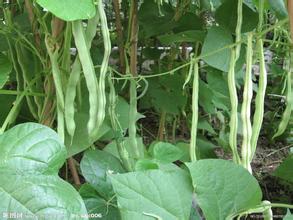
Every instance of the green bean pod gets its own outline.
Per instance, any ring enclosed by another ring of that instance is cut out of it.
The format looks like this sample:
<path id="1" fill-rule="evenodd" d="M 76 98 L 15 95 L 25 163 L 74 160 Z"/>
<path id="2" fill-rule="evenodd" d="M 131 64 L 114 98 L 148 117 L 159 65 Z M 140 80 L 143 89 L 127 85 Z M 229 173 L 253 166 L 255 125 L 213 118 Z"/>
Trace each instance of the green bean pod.
<path id="1" fill-rule="evenodd" d="M 245 81 L 243 95 L 243 101 L 241 110 L 242 126 L 242 132 L 243 136 L 242 145 L 242 165 L 251 172 L 250 160 L 251 156 L 251 142 L 252 128 L 250 119 L 251 113 L 251 104 L 253 93 L 253 86 L 251 73 L 252 67 L 252 59 L 253 55 L 252 40 L 253 35 L 251 31 L 247 37 L 247 43 L 246 62 L 246 66 Z"/>
<path id="2" fill-rule="evenodd" d="M 237 24 L 235 34 L 236 32 L 236 43 L 240 42 L 241 40 L 241 32 L 243 20 L 243 0 L 238 0 L 237 11 Z M 242 44 L 238 44 L 236 47 L 236 61 L 237 61 L 240 55 L 241 45 Z"/>
<path id="3" fill-rule="evenodd" d="M 104 46 L 104 55 L 100 70 L 100 74 L 98 84 L 98 104 L 97 121 L 95 130 L 93 134 L 92 138 L 94 138 L 98 132 L 103 122 L 105 117 L 106 107 L 106 99 L 105 86 L 106 76 L 108 69 L 108 65 L 109 59 L 111 52 L 111 41 L 107 22 L 107 18 L 104 9 L 102 0 L 99 0 L 97 5 L 100 18 L 101 28 L 103 38 Z"/>
<path id="4" fill-rule="evenodd" d="M 286 103 L 286 108 L 284 112 L 283 113 L 282 118 L 277 131 L 274 135 L 273 138 L 274 139 L 284 133 L 289 123 L 291 114 L 293 107 L 292 81 L 292 76 L 293 76 L 291 68 L 289 66 L 289 69 L 287 73 L 287 84 Z"/>
<path id="5" fill-rule="evenodd" d="M 229 139 L 229 144 L 233 154 L 233 159 L 235 163 L 240 163 L 240 160 L 239 155 L 237 149 L 237 137 L 238 117 L 238 110 L 237 112 L 238 106 L 238 99 L 236 86 L 235 79 L 235 73 L 236 55 L 235 48 L 234 48 L 232 49 L 231 50 L 231 55 L 229 68 L 228 75 L 228 85 L 230 97 L 231 109 L 230 120 L 229 124 L 230 128 Z"/>
<path id="6" fill-rule="evenodd" d="M 121 127 L 117 118 L 116 112 L 117 98 L 114 85 L 111 78 L 111 73 L 108 78 L 108 83 L 110 88 L 109 97 L 109 110 L 108 108 L 111 124 L 115 134 L 115 141 L 117 146 L 117 150 L 125 168 L 129 171 L 133 170 L 132 165 L 130 161 L 129 154 L 123 143 L 122 139 L 123 135 L 123 130 Z"/>
<path id="7" fill-rule="evenodd" d="M 263 120 L 264 112 L 264 108 L 265 96 L 267 84 L 267 74 L 265 65 L 265 61 L 263 47 L 263 43 L 262 39 L 259 39 L 257 43 L 257 48 L 259 59 L 260 70 L 259 81 L 258 90 L 255 101 L 255 111 L 253 119 L 252 135 L 251 142 L 251 156 L 250 160 L 252 160 L 256 150 L 257 145 L 257 141 L 259 137 L 260 132 Z"/>
<path id="8" fill-rule="evenodd" d="M 199 84 L 199 66 L 198 61 L 196 58 L 193 62 L 193 63 L 190 68 L 194 69 L 193 70 L 193 81 L 192 100 L 192 122 L 191 131 L 190 150 L 190 157 L 192 162 L 193 162 L 197 160 L 197 135 L 198 115 L 198 104 Z"/>
<path id="9" fill-rule="evenodd" d="M 96 126 L 97 116 L 98 111 L 97 80 L 93 63 L 90 54 L 89 47 L 88 47 L 85 35 L 83 28 L 82 21 L 74 21 L 72 24 L 72 29 L 76 47 L 77 47 L 79 57 L 85 78 L 89 94 L 89 105 L 90 103 L 89 117 L 88 126 L 87 124 L 89 136 L 92 137 L 94 131 Z"/>
<path id="10" fill-rule="evenodd" d="M 76 95 L 76 87 L 80 79 L 81 68 L 79 59 L 76 59 L 72 67 L 71 73 L 68 81 L 66 90 L 65 99 L 65 117 L 66 127 L 68 132 L 71 137 L 72 139 L 73 137 L 75 132 L 76 126 L 74 117 L 75 113 L 75 108 L 74 103 Z"/>
<path id="11" fill-rule="evenodd" d="M 75 100 L 77 91 L 78 84 L 80 80 L 81 69 L 81 65 L 79 57 L 76 57 L 76 58 L 72 66 L 72 68 L 67 85 L 65 97 L 65 117 L 66 127 L 68 132 L 71 137 L 72 138 L 73 138 L 75 131 L 76 127 L 74 115 L 75 115 Z M 99 22 L 99 15 L 100 14 L 96 13 L 95 17 L 89 20 L 88 23 L 87 28 L 85 32 L 86 44 L 90 50 L 92 41 L 96 34 L 97 30 L 97 26 Z"/>
<path id="12" fill-rule="evenodd" d="M 135 79 L 131 79 L 130 82 L 130 97 L 129 116 L 129 132 L 128 130 L 129 135 L 129 139 L 130 145 L 134 154 L 136 159 L 141 158 L 141 153 L 138 146 L 136 134 L 136 130 L 137 112 L 137 98 L 136 81 Z"/>
<path id="13" fill-rule="evenodd" d="M 65 137 L 64 112 L 64 105 L 65 105 L 63 89 L 61 77 L 61 72 L 59 67 L 58 60 L 59 55 L 58 48 L 56 48 L 56 46 L 52 41 L 49 36 L 46 36 L 45 41 L 47 49 L 50 59 L 52 67 L 52 71 L 55 87 L 57 99 L 57 123 L 58 121 L 57 127 L 57 131 L 63 142 Z"/>

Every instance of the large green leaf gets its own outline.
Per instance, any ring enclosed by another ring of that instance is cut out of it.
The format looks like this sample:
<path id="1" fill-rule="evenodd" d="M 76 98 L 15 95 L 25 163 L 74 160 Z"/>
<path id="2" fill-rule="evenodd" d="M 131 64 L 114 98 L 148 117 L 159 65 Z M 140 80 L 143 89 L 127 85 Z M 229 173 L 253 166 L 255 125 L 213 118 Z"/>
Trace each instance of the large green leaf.
<path id="1" fill-rule="evenodd" d="M 262 196 L 261 190 L 256 179 L 246 170 L 240 166 L 229 161 L 216 159 L 210 159 L 206 160 L 202 160 L 192 163 L 186 163 L 190 171 L 197 201 L 207 220 L 224 220 L 230 215 L 242 210 L 246 210 L 260 204 Z"/>
<path id="2" fill-rule="evenodd" d="M 116 202 L 113 198 L 109 199 L 108 201 L 101 197 L 93 187 L 89 184 L 83 184 L 80 189 L 79 192 L 83 199 L 86 207 L 87 208 L 90 219 L 103 220 L 118 220 L 120 219 L 120 215 Z"/>
<path id="3" fill-rule="evenodd" d="M 67 147 L 68 154 L 67 157 L 70 157 L 79 153 L 85 150 L 90 147 L 93 144 L 90 140 L 87 128 L 87 124 L 89 116 L 90 115 L 86 112 L 78 112 L 75 114 L 76 128 L 75 134 L 72 141 L 71 138 L 67 133 L 66 136 L 65 143 Z M 101 127 L 95 138 L 95 141 L 99 139 L 110 130 L 110 129 L 109 125 L 105 122 L 104 122 Z"/>
<path id="4" fill-rule="evenodd" d="M 149 79 L 149 87 L 147 92 L 145 96 L 141 100 L 140 105 L 142 109 L 147 108 L 155 108 L 158 112 L 165 111 L 172 114 L 179 114 L 186 104 L 187 102 L 187 97 L 184 93 L 182 89 L 185 80 L 183 74 L 175 74 L 171 76 L 170 75 L 157 78 L 159 79 Z"/>
<path id="5" fill-rule="evenodd" d="M 169 45 L 174 43 L 191 42 L 203 41 L 205 36 L 205 32 L 196 30 L 190 30 L 182 32 L 167 34 L 159 36 L 158 37 L 158 38 L 161 43 L 165 45 Z"/>
<path id="6" fill-rule="evenodd" d="M 287 210 L 287 214 L 286 215 L 283 219 L 284 220 L 293 220 L 293 216 L 289 210 Z"/>
<path id="7" fill-rule="evenodd" d="M 91 18 L 95 15 L 96 11 L 95 7 L 94 2 L 93 0 L 61 0 L 63 1 L 57 0 L 37 0 L 37 3 L 41 5 L 44 8 L 52 13 L 56 16 L 66 21 L 71 21 L 76 20 L 87 19 Z"/>
<path id="8" fill-rule="evenodd" d="M 290 182 L 293 183 L 293 168 L 292 170 L 293 164 L 293 155 L 290 155 L 288 158 L 283 161 L 279 167 L 275 170 L 274 175 L 280 178 Z"/>
<path id="9" fill-rule="evenodd" d="M 1 198 L 0 209 L 0 213 L 10 213 L 14 212 L 23 213 L 23 215 L 30 215 L 34 219 L 39 219 L 39 216 L 46 216 L 47 219 L 54 215 L 56 219 L 73 219 L 74 215 L 86 215 L 87 213 L 84 203 L 79 195 L 72 186 L 57 176 L 58 172 L 66 158 L 66 151 L 64 146 L 58 136 L 53 130 L 41 125 L 33 123 L 26 123 L 14 127 L 0 136 L 0 147 L 1 151 L 0 158 L 0 194 Z"/>
<path id="10" fill-rule="evenodd" d="M 0 54 L 0 89 L 3 88 L 3 87 L 9 78 L 9 75 L 12 70 L 12 65 L 10 61 L 7 56 L 6 56 L 1 53 Z"/>
<path id="11" fill-rule="evenodd" d="M 158 142 L 154 144 L 152 151 L 153 157 L 157 160 L 164 163 L 170 163 L 180 159 L 183 156 L 184 152 L 179 148 L 169 143 L 163 142 Z"/>
<path id="12" fill-rule="evenodd" d="M 238 1 L 232 0 L 227 0 L 217 9 L 216 14 L 216 21 L 223 27 L 227 28 L 231 33 L 235 33 L 237 22 L 237 18 L 238 14 L 237 13 Z M 258 13 L 254 11 L 249 7 L 245 4 L 243 4 L 243 17 L 242 28 L 241 32 L 244 33 L 251 31 L 255 28 L 257 27 L 259 18 Z"/>
<path id="13" fill-rule="evenodd" d="M 221 27 L 211 27 L 213 28 L 209 29 L 208 33 L 204 42 L 201 55 L 204 56 L 203 59 L 207 64 L 217 69 L 221 70 L 225 72 L 228 72 L 231 53 L 230 48 L 224 48 L 233 43 L 233 41 L 232 36 L 230 32 L 225 29 Z"/>
<path id="14" fill-rule="evenodd" d="M 269 3 L 272 9 L 275 13 L 278 18 L 281 19 L 285 19 L 288 15 L 284 0 L 269 0 Z"/>
<path id="15" fill-rule="evenodd" d="M 0 101 L 1 105 L 0 114 L 0 124 L 2 124 L 5 120 L 12 107 L 14 102 L 15 102 L 16 97 L 13 95 L 0 95 Z"/>
<path id="16" fill-rule="evenodd" d="M 108 173 L 123 173 L 124 170 L 119 160 L 111 154 L 107 152 L 99 150 L 87 150 L 84 155 L 81 161 L 80 166 L 82 173 L 86 180 L 94 187 L 97 192 L 105 198 L 111 198 L 114 194 L 111 183 L 108 177 Z"/>
<path id="17" fill-rule="evenodd" d="M 158 8 L 158 5 L 153 1 L 144 1 L 141 5 L 139 11 L 139 17 L 138 17 L 141 29 L 140 33 L 140 37 L 143 38 L 147 38 L 172 31 L 172 29 L 177 26 L 176 25 L 173 19 L 174 13 L 173 9 L 171 8 L 169 4 L 165 4 L 161 6 L 161 15 Z"/>
<path id="18" fill-rule="evenodd" d="M 111 176 L 112 183 L 118 199 L 118 206 L 120 210 L 122 218 L 126 220 L 133 219 L 147 220 L 160 219 L 168 220 L 189 219 L 192 200 L 192 188 L 190 178 L 186 172 L 179 170 L 168 171 L 156 170 L 150 171 L 136 172 Z"/>
<path id="19" fill-rule="evenodd" d="M 71 138 L 69 134 L 66 134 L 65 140 L 65 144 L 67 148 L 68 153 L 68 157 L 72 156 L 81 152 L 89 148 L 93 143 L 90 139 L 87 127 L 87 125 L 89 118 L 89 111 L 90 107 L 88 97 L 88 91 L 84 80 L 81 82 L 81 86 L 82 100 L 81 105 L 77 105 L 77 111 L 75 112 L 75 116 L 76 128 L 75 133 L 73 139 Z M 107 134 L 107 132 L 111 131 L 110 124 L 108 120 L 104 120 L 104 121 L 96 135 L 93 139 L 96 141 L 106 134 Z"/>

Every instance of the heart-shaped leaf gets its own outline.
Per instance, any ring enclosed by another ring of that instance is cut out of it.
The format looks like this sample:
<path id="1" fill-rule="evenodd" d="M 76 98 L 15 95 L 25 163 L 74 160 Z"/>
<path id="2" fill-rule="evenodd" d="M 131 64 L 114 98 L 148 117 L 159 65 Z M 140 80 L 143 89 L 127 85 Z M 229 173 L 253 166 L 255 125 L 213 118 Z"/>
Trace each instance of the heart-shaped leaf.
<path id="1" fill-rule="evenodd" d="M 87 19 L 91 18 L 95 15 L 96 11 L 95 6 L 93 0 L 61 0 L 63 1 L 57 0 L 37 0 L 37 3 L 41 5 L 44 9 L 48 10 L 56 16 L 66 21 L 71 21 L 76 20 Z"/>
<path id="2" fill-rule="evenodd" d="M 117 207 L 116 200 L 112 198 L 108 200 L 108 201 L 101 197 L 93 187 L 89 184 L 83 184 L 79 191 L 79 192 L 83 199 L 87 208 L 89 213 L 90 219 L 97 220 L 103 219 L 104 220 L 111 220 L 115 219 L 116 220 L 120 220 L 120 215 L 119 211 Z"/>
<path id="3" fill-rule="evenodd" d="M 82 173 L 85 178 L 97 192 L 105 198 L 111 198 L 114 194 L 111 183 L 107 175 L 110 173 L 123 173 L 124 169 L 121 164 L 118 158 L 107 152 L 99 150 L 87 150 L 84 154 L 80 166 Z"/>
<path id="4" fill-rule="evenodd" d="M 247 210 L 257 205 L 261 204 L 262 193 L 257 181 L 249 172 L 242 167 L 229 161 L 216 159 L 209 159 L 205 160 L 201 160 L 193 163 L 186 163 L 190 171 L 197 201 L 207 220 L 223 220 L 232 214 L 234 214 L 241 210 Z"/>
<path id="5" fill-rule="evenodd" d="M 86 218 L 87 212 L 84 203 L 79 195 L 72 186 L 58 177 L 58 172 L 66 158 L 66 151 L 64 146 L 56 133 L 52 130 L 44 126 L 34 123 L 24 123 L 16 126 L 0 136 L 0 174 L 1 178 L 0 183 L 0 195 L 1 199 L 0 208 L 0 213 L 10 213 L 14 212 L 21 213 L 31 219 L 42 219 L 46 218 L 50 219 L 66 219 L 81 218 L 81 214 Z"/>
<path id="6" fill-rule="evenodd" d="M 278 177 L 289 182 L 293 183 L 293 172 L 292 168 L 293 164 L 293 155 L 291 155 L 283 161 L 279 167 L 275 170 L 273 174 Z"/>
<path id="7" fill-rule="evenodd" d="M 125 174 L 111 175 L 111 180 L 118 199 L 118 206 L 121 213 L 122 219 L 138 219 L 142 220 L 159 219 L 169 220 L 188 219 L 190 214 L 192 199 L 192 188 L 190 178 L 186 172 L 178 169 L 178 170 L 167 171 L 157 170 L 129 173 Z"/>

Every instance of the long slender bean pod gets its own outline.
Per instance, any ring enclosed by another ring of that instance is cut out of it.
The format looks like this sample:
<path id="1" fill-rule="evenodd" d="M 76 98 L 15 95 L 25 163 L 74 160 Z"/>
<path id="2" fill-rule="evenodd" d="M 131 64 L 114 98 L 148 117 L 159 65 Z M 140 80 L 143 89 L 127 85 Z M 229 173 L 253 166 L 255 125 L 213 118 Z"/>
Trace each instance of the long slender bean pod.
<path id="1" fill-rule="evenodd" d="M 92 137 L 93 133 L 95 129 L 98 110 L 98 106 L 97 85 L 97 78 L 96 78 L 94 66 L 91 58 L 89 48 L 86 42 L 86 39 L 85 34 L 83 28 L 82 21 L 74 21 L 72 24 L 72 29 L 75 42 L 78 52 L 79 57 L 82 67 L 86 82 L 89 93 L 89 105 L 90 103 L 89 117 L 88 126 L 87 124 L 89 136 Z"/>
<path id="2" fill-rule="evenodd" d="M 74 115 L 75 115 L 75 104 L 76 92 L 80 77 L 81 71 L 81 65 L 79 57 L 76 57 L 76 58 L 72 66 L 72 68 L 68 82 L 66 90 L 65 99 L 65 115 L 66 127 L 68 132 L 71 137 L 72 138 L 73 138 L 75 131 L 76 127 Z M 97 26 L 99 22 L 99 15 L 100 14 L 96 13 L 96 16 L 88 21 L 88 23 L 87 28 L 85 32 L 86 44 L 90 50 L 92 41 L 96 34 L 97 30 Z"/>
<path id="3" fill-rule="evenodd" d="M 129 117 L 129 137 L 130 145 L 134 154 L 136 158 L 136 159 L 141 158 L 141 154 L 140 150 L 138 146 L 136 134 L 136 130 L 137 112 L 137 95 L 136 84 L 136 80 L 132 79 L 131 81 L 130 79 L 130 98 Z"/>
<path id="4" fill-rule="evenodd" d="M 293 106 L 292 87 L 292 76 L 293 76 L 291 68 L 289 66 L 289 69 L 287 73 L 287 84 L 286 103 L 286 108 L 284 112 L 283 113 L 281 121 L 278 127 L 278 129 L 276 133 L 274 134 L 273 139 L 283 134 L 287 127 L 290 120 L 290 118 Z M 293 64 L 289 64 L 287 64 L 290 66 Z M 291 61 L 287 62 L 289 63 Z"/>
<path id="5" fill-rule="evenodd" d="M 237 149 L 237 140 L 238 118 L 238 102 L 237 91 L 235 81 L 235 69 L 236 63 L 240 55 L 241 45 L 242 40 L 241 35 L 242 23 L 243 17 L 242 13 L 243 9 L 243 0 L 238 0 L 237 9 L 237 21 L 235 33 L 236 35 L 236 43 L 235 48 L 231 48 L 231 53 L 229 69 L 228 74 L 228 84 L 230 97 L 231 107 L 230 125 L 229 144 L 231 148 L 233 155 L 233 159 L 235 163 L 240 163 L 240 160 L 239 155 Z"/>
<path id="6" fill-rule="evenodd" d="M 60 71 L 58 62 L 59 52 L 57 46 L 52 41 L 49 36 L 46 36 L 45 41 L 47 49 L 50 59 L 52 67 L 52 72 L 56 91 L 57 101 L 57 118 L 58 122 L 57 127 L 57 131 L 63 141 L 64 141 L 65 136 L 64 131 L 65 133 L 64 116 L 64 106 L 65 104 L 61 78 L 61 71 Z"/>
<path id="7" fill-rule="evenodd" d="M 239 163 L 240 161 L 239 155 L 237 149 L 237 138 L 238 118 L 238 110 L 237 112 L 238 106 L 238 101 L 236 85 L 235 80 L 235 75 L 236 53 L 234 48 L 232 49 L 231 50 L 231 56 L 228 74 L 228 85 L 230 97 L 231 109 L 230 120 L 229 124 L 230 128 L 229 139 L 229 144 L 233 154 L 233 159 L 235 163 Z"/>
<path id="8" fill-rule="evenodd" d="M 242 132 L 243 136 L 242 145 L 242 165 L 251 172 L 250 160 L 251 156 L 251 140 L 252 130 L 250 118 L 251 114 L 251 104 L 253 93 L 253 88 L 251 72 L 252 68 L 252 59 L 253 55 L 252 40 L 253 35 L 251 31 L 247 37 L 247 43 L 246 62 L 246 66 L 245 81 L 243 95 L 243 100 L 241 112 L 242 124 Z"/>
<path id="9" fill-rule="evenodd" d="M 109 98 L 109 113 L 111 124 L 115 134 L 117 134 L 117 136 L 115 138 L 116 143 L 118 152 L 121 159 L 123 163 L 125 168 L 129 171 L 133 170 L 132 169 L 132 166 L 130 160 L 128 151 L 126 149 L 122 140 L 123 134 L 123 129 L 119 126 L 119 122 L 116 115 L 117 96 L 116 94 L 114 85 L 111 78 L 111 75 L 109 75 L 108 80 L 109 85 L 110 89 Z"/>
<path id="10" fill-rule="evenodd" d="M 80 62 L 77 58 L 72 67 L 71 73 L 67 84 L 65 99 L 65 117 L 66 127 L 68 132 L 71 137 L 72 138 L 73 138 L 76 127 L 74 116 L 75 114 L 75 108 L 74 103 L 76 95 L 76 87 L 80 79 Z"/>
<path id="11" fill-rule="evenodd" d="M 106 107 L 106 99 L 105 86 L 106 76 L 108 69 L 108 65 L 109 59 L 111 52 L 111 41 L 107 22 L 107 18 L 104 9 L 102 0 L 99 0 L 97 5 L 100 18 L 102 35 L 103 36 L 104 48 L 104 55 L 100 70 L 100 73 L 98 85 L 98 107 L 97 121 L 95 130 L 93 138 L 95 135 L 99 130 L 103 122 L 105 117 Z"/>
<path id="12" fill-rule="evenodd" d="M 251 144 L 251 156 L 250 161 L 252 161 L 254 155 L 256 150 L 257 142 L 260 132 L 263 120 L 264 112 L 264 107 L 265 95 L 267 84 L 267 74 L 265 64 L 264 52 L 263 47 L 263 41 L 260 37 L 257 42 L 257 48 L 259 63 L 260 68 L 259 81 L 258 89 L 255 100 L 255 111 L 253 119 L 252 133 Z M 260 33 L 262 30 L 263 22 L 264 4 L 264 0 L 260 0 L 259 3 L 259 17 L 258 32 Z"/>
<path id="13" fill-rule="evenodd" d="M 264 57 L 263 42 L 261 38 L 257 43 L 257 48 L 259 59 L 260 71 L 259 80 L 258 91 L 256 96 L 255 105 L 255 111 L 253 119 L 252 135 L 251 144 L 252 152 L 251 156 L 253 157 L 254 154 L 256 149 L 257 143 L 259 136 L 263 120 L 264 112 L 264 106 L 265 96 L 267 84 L 267 73 L 265 65 L 265 59 Z M 249 159 L 252 160 L 252 158 Z"/>
<path id="14" fill-rule="evenodd" d="M 239 42 L 241 42 L 241 33 L 243 18 L 243 14 L 242 16 L 243 10 L 243 0 L 238 0 L 237 11 L 237 23 L 235 32 L 236 36 L 236 43 Z M 236 61 L 237 61 L 240 55 L 241 45 L 242 44 L 238 44 L 236 47 Z"/>
<path id="15" fill-rule="evenodd" d="M 193 81 L 192 100 L 192 124 L 191 131 L 190 150 L 190 157 L 192 162 L 197 160 L 197 152 L 196 154 L 197 148 L 197 135 L 198 115 L 198 104 L 199 84 L 199 67 L 198 60 L 196 59 L 194 60 L 193 69 Z"/>

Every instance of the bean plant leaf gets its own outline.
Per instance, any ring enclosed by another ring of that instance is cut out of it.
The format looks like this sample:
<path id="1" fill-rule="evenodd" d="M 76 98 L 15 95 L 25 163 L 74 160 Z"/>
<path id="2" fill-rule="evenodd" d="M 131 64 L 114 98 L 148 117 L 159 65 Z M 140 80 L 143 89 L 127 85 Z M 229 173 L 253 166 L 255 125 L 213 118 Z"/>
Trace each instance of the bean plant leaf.
<path id="1" fill-rule="evenodd" d="M 285 220 L 293 220 L 293 216 L 289 209 L 288 209 L 286 214 L 284 218 L 282 219 Z"/>
<path id="2" fill-rule="evenodd" d="M 181 32 L 174 34 L 167 34 L 159 36 L 158 37 L 159 41 L 163 44 L 165 45 L 169 45 L 174 43 L 191 42 L 191 43 L 194 42 L 200 41 L 202 42 L 204 40 L 205 34 L 203 31 L 193 30 L 189 30 L 187 31 Z"/>
<path id="3" fill-rule="evenodd" d="M 120 218 L 120 214 L 118 208 L 114 207 L 117 206 L 117 205 L 115 200 L 108 201 L 101 197 L 93 187 L 89 184 L 83 184 L 80 189 L 79 192 L 83 199 L 86 207 L 87 208 L 90 219 L 94 219 L 99 220 L 99 219 L 108 220 L 114 220 L 112 219 L 119 220 Z"/>
<path id="4" fill-rule="evenodd" d="M 7 51 L 9 48 L 7 41 L 7 39 L 5 35 L 4 34 L 0 34 L 0 52 Z M 0 29 L 4 29 L 4 28 L 1 23 L 0 28 Z"/>
<path id="5" fill-rule="evenodd" d="M 70 157 L 79 153 L 85 150 L 91 146 L 92 144 L 89 138 L 89 136 L 87 128 L 88 117 L 89 117 L 88 113 L 84 111 L 80 112 L 76 112 L 75 116 L 76 124 L 76 129 L 75 134 L 72 141 L 68 133 L 66 136 L 65 143 L 67 147 L 68 151 L 68 156 L 66 157 Z M 110 126 L 105 122 L 104 122 L 101 127 L 101 128 L 95 138 L 95 141 L 99 139 L 109 131 L 110 131 Z"/>
<path id="6" fill-rule="evenodd" d="M 154 161 L 150 159 L 141 159 L 137 161 L 135 165 L 135 170 L 138 171 L 151 170 L 155 169 L 159 169 L 159 165 Z"/>
<path id="7" fill-rule="evenodd" d="M 55 219 L 73 219 L 74 215 L 80 216 L 88 214 L 82 199 L 72 186 L 58 177 L 58 171 L 64 163 L 66 159 L 66 150 L 58 136 L 54 131 L 44 126 L 34 123 L 24 123 L 16 126 L 0 136 L 0 146 L 1 150 L 0 159 L 0 174 L 1 178 L 0 185 L 0 194 L 1 198 L 0 209 L 0 213 L 11 213 L 16 211 L 19 213 L 30 216 L 29 218 L 38 219 L 42 216 L 55 216 Z"/>
<path id="8" fill-rule="evenodd" d="M 80 164 L 81 171 L 87 182 L 89 182 L 96 191 L 105 198 L 111 198 L 114 194 L 111 183 L 108 177 L 108 173 L 124 173 L 124 170 L 118 158 L 115 157 L 109 153 L 99 150 L 92 150 L 90 149 L 85 152 Z"/>
<path id="9" fill-rule="evenodd" d="M 205 160 L 201 160 L 193 163 L 187 163 L 192 179 L 197 201 L 207 220 L 212 220 L 216 219 L 220 220 L 225 219 L 230 215 L 242 210 L 242 211 L 256 206 L 261 203 L 262 193 L 257 181 L 249 172 L 240 166 L 229 161 L 216 159 L 209 159 Z"/>
<path id="10" fill-rule="evenodd" d="M 217 9 L 216 14 L 216 21 L 223 27 L 227 28 L 231 33 L 235 33 L 237 22 L 237 18 L 238 14 L 237 13 L 238 1 L 232 0 L 227 0 Z M 259 16 L 257 12 L 252 10 L 252 9 L 245 4 L 243 4 L 243 19 L 242 28 L 241 32 L 244 33 L 251 31 L 255 28 L 256 28 L 258 24 Z"/>
<path id="11" fill-rule="evenodd" d="M 201 56 L 203 56 L 203 60 L 209 65 L 217 69 L 221 70 L 225 72 L 228 72 L 230 59 L 231 55 L 231 52 L 229 48 L 225 48 L 233 43 L 233 41 L 231 33 L 222 27 L 212 27 L 208 32 L 202 49 Z"/>
<path id="12" fill-rule="evenodd" d="M 153 150 L 153 154 L 154 158 L 161 162 L 170 163 L 180 159 L 183 156 L 184 152 L 179 148 L 169 143 L 162 142 L 158 142 L 154 145 Z"/>
<path id="13" fill-rule="evenodd" d="M 0 101 L 1 105 L 0 114 L 0 124 L 2 124 L 5 120 L 12 107 L 14 102 L 15 102 L 16 97 L 11 95 L 0 95 Z"/>
<path id="14" fill-rule="evenodd" d="M 139 21 L 141 29 L 141 35 L 140 37 L 144 38 L 148 38 L 153 36 L 158 35 L 172 31 L 172 29 L 177 26 L 176 25 L 173 18 L 174 14 L 173 8 L 168 5 L 170 4 L 163 4 L 161 7 L 161 15 L 158 8 L 158 5 L 153 1 L 144 1 L 141 5 L 140 9 L 139 10 Z"/>
<path id="15" fill-rule="evenodd" d="M 290 182 L 293 183 L 293 169 L 292 171 L 293 163 L 293 155 L 291 155 L 286 159 L 285 159 L 281 164 L 275 171 L 273 174 L 278 177 L 285 180 Z"/>
<path id="16" fill-rule="evenodd" d="M 89 19 L 93 17 L 95 15 L 96 11 L 95 7 L 94 2 L 93 0 L 61 0 L 63 1 L 57 0 L 37 0 L 37 3 L 45 9 L 49 11 L 55 15 L 56 16 L 66 21 L 71 21 L 85 19 Z"/>
<path id="17" fill-rule="evenodd" d="M 12 70 L 12 65 L 10 61 L 7 56 L 6 56 L 1 53 L 0 54 L 0 89 L 3 88 L 3 87 L 8 80 L 9 79 L 9 75 Z"/>
<path id="18" fill-rule="evenodd" d="M 269 0 L 269 3 L 272 9 L 275 13 L 278 18 L 281 19 L 285 19 L 288 15 L 284 0 Z"/>
<path id="19" fill-rule="evenodd" d="M 165 219 L 171 220 L 184 219 L 189 219 L 192 199 L 192 188 L 189 175 L 186 172 L 179 170 L 168 171 L 156 170 L 150 171 L 136 172 L 124 174 L 111 175 L 111 180 L 118 199 L 118 206 L 121 213 L 122 219 L 138 219 L 142 220 Z"/>

